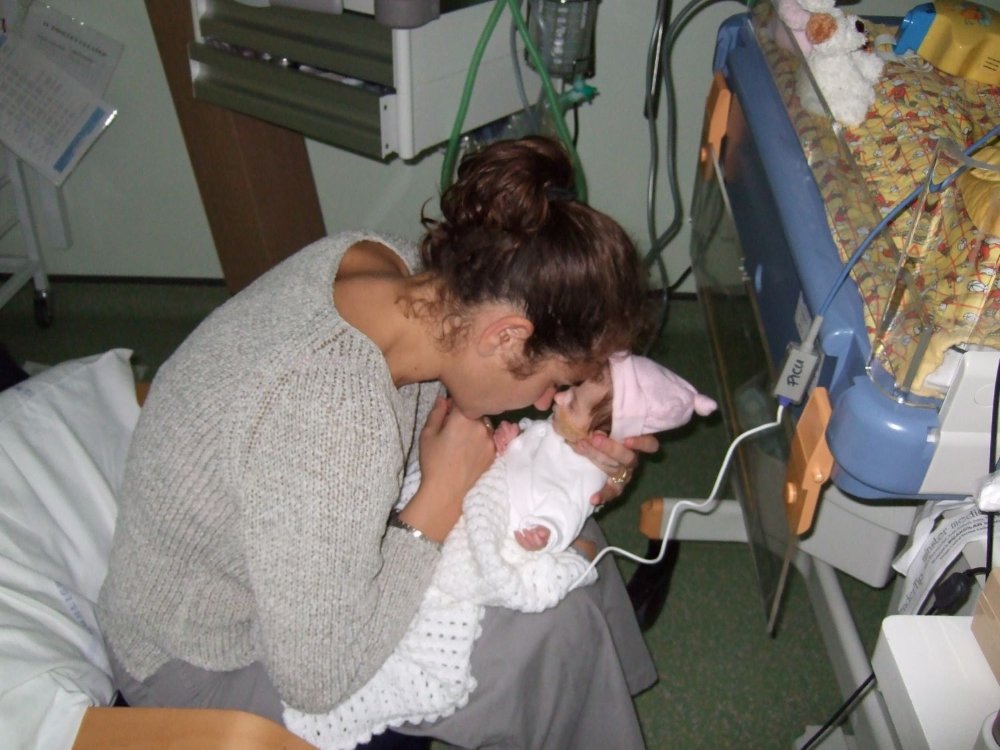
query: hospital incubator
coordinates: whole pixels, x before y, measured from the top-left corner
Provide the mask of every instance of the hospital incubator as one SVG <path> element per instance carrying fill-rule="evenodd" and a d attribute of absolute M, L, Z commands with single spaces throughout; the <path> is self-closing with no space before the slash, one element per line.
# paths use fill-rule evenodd
<path fill-rule="evenodd" d="M 805 578 L 840 686 L 847 697 L 872 671 L 834 573 L 840 571 L 880 589 L 895 578 L 894 564 L 927 509 L 975 495 L 982 480 L 996 469 L 1000 359 L 1000 294 L 996 282 L 1000 248 L 996 215 L 1000 166 L 995 150 L 1000 120 L 1000 89 L 980 81 L 945 73 L 921 59 L 892 52 L 897 24 L 864 21 L 874 47 L 882 46 L 886 60 L 874 103 L 859 126 L 838 123 L 802 52 L 769 3 L 758 3 L 750 12 L 733 17 L 719 28 L 714 64 L 715 80 L 707 98 L 699 171 L 692 200 L 692 262 L 700 302 L 712 342 L 722 407 L 732 438 L 777 419 L 780 425 L 738 445 L 731 469 L 736 500 L 721 502 L 706 519 L 682 517 L 676 526 L 679 539 L 733 539 L 743 534 L 750 544 L 770 629 L 791 561 Z M 859 703 L 852 730 L 859 747 L 901 747 L 877 690 Z M 968 544 L 956 565 L 983 566 L 985 546 Z M 914 593 L 898 581 L 893 606 Z M 807 97 L 824 104 L 821 111 L 804 106 Z"/>

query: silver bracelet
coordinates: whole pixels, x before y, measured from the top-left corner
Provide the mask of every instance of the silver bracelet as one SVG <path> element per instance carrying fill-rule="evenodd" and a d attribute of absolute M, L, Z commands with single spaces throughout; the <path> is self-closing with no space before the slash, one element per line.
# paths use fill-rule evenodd
<path fill-rule="evenodd" d="M 393 509 L 390 514 L 388 522 L 388 526 L 398 528 L 403 530 L 414 537 L 432 545 L 440 551 L 442 544 L 430 538 L 420 530 L 410 525 L 400 518 L 398 510 Z"/>

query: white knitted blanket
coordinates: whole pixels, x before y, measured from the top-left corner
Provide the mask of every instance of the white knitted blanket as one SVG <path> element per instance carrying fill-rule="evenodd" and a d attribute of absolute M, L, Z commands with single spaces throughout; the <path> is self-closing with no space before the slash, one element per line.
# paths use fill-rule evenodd
<path fill-rule="evenodd" d="M 471 650 L 481 632 L 480 623 L 486 606 L 508 607 L 525 612 L 540 612 L 557 604 L 578 583 L 583 586 L 596 580 L 596 570 L 591 570 L 580 580 L 589 563 L 575 552 L 528 552 L 518 545 L 508 527 L 507 484 L 504 461 L 501 455 L 465 497 L 462 517 L 444 544 L 438 567 L 417 613 L 394 652 L 366 685 L 327 714 L 307 714 L 286 706 L 283 717 L 287 728 L 322 750 L 347 750 L 392 726 L 441 719 L 464 705 L 477 684 L 470 667 Z M 407 477 L 407 486 L 414 486 L 412 475 Z"/>

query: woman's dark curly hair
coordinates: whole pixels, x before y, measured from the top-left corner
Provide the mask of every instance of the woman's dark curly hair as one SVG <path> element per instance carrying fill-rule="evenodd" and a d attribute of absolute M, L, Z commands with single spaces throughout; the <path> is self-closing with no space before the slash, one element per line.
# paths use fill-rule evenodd
<path fill-rule="evenodd" d="M 426 233 L 420 244 L 424 266 L 439 280 L 443 303 L 448 314 L 459 316 L 483 303 L 504 302 L 514 305 L 533 323 L 534 331 L 524 347 L 526 374 L 541 360 L 555 355 L 572 362 L 600 361 L 616 350 L 633 348 L 648 326 L 645 280 L 635 246 L 621 226 L 611 218 L 573 198 L 574 173 L 568 155 L 558 142 L 542 137 L 497 142 L 462 159 L 455 182 L 441 195 L 441 220 L 422 218 Z"/>

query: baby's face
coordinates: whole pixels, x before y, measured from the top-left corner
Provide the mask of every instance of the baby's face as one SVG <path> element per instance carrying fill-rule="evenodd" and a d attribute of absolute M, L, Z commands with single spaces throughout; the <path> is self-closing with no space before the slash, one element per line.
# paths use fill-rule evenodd
<path fill-rule="evenodd" d="M 589 379 L 556 393 L 553 400 L 553 423 L 556 430 L 563 438 L 572 443 L 589 436 L 589 430 L 595 408 L 611 390 L 611 381 L 609 368 L 605 366 Z"/>

